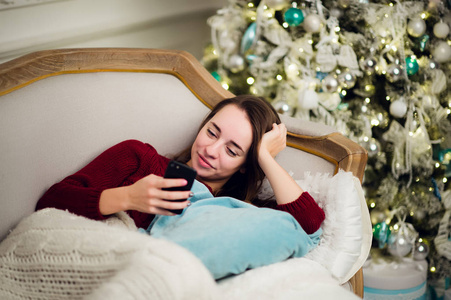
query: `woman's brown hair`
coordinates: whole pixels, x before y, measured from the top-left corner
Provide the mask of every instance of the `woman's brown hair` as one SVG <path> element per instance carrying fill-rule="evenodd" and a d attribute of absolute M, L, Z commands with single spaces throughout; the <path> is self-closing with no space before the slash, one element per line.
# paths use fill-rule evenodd
<path fill-rule="evenodd" d="M 239 171 L 234 174 L 219 191 L 215 191 L 215 196 L 228 196 L 243 200 L 247 202 L 252 202 L 255 198 L 260 188 L 265 175 L 258 163 L 258 146 L 264 134 L 272 129 L 272 123 L 280 124 L 281 122 L 277 112 L 264 98 L 250 95 L 242 95 L 226 99 L 218 103 L 207 116 L 199 127 L 199 131 L 222 109 L 228 105 L 235 105 L 239 108 L 245 111 L 252 126 L 252 143 L 248 152 L 245 164 L 245 173 Z M 173 159 L 186 163 L 191 159 L 191 147 L 188 147 Z"/>

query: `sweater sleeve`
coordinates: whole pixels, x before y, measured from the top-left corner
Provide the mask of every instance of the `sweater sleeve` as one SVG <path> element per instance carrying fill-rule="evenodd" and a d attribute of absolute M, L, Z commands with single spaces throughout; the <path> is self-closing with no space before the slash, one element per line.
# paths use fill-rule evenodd
<path fill-rule="evenodd" d="M 276 209 L 290 213 L 300 224 L 307 234 L 313 233 L 320 228 L 320 224 L 321 225 L 325 218 L 325 213 L 318 205 L 308 192 L 303 192 L 298 199 L 292 202 L 285 204 L 275 206 Z"/>
<path fill-rule="evenodd" d="M 142 158 L 149 151 L 153 149 L 150 145 L 134 140 L 129 140 L 118 144 L 108 149 L 97 157 L 82 169 L 50 187 L 50 189 L 41 197 L 36 206 L 36 210 L 51 207 L 70 211 L 72 213 L 96 220 L 101 220 L 106 218 L 99 212 L 99 201 L 102 191 L 106 189 L 121 186 L 124 181 L 138 169 Z"/>

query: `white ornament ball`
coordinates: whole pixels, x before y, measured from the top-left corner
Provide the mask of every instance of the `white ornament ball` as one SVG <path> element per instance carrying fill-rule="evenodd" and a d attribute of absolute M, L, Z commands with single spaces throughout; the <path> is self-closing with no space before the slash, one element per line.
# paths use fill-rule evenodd
<path fill-rule="evenodd" d="M 243 57 L 239 55 L 235 54 L 236 55 L 233 55 L 229 58 L 228 67 L 232 73 L 237 73 L 241 71 L 244 70 L 245 66 L 245 61 Z"/>
<path fill-rule="evenodd" d="M 443 41 L 440 41 L 432 52 L 433 57 L 436 62 L 440 63 L 444 63 L 449 61 L 450 59 L 451 61 L 451 46 L 449 46 L 447 42 Z"/>
<path fill-rule="evenodd" d="M 387 242 L 388 244 L 388 252 L 392 255 L 396 257 L 403 257 L 410 253 L 412 249 L 412 245 L 404 235 L 399 232 L 392 232 L 389 237 Z"/>
<path fill-rule="evenodd" d="M 446 38 L 448 35 L 450 30 L 448 25 L 447 24 L 443 22 L 438 22 L 440 23 L 435 24 L 433 28 L 433 32 L 436 37 L 439 38 Z"/>
<path fill-rule="evenodd" d="M 307 110 L 314 109 L 318 107 L 319 99 L 318 94 L 312 89 L 307 89 L 300 92 L 298 98 L 298 104 L 300 109 Z"/>
<path fill-rule="evenodd" d="M 266 0 L 265 3 L 267 6 L 273 9 L 277 10 L 281 10 L 284 8 L 289 6 L 290 4 L 290 2 L 286 0 Z"/>
<path fill-rule="evenodd" d="M 391 115 L 396 118 L 404 118 L 407 112 L 407 105 L 404 101 L 400 100 L 396 100 L 390 104 L 389 110 Z"/>
<path fill-rule="evenodd" d="M 409 34 L 410 35 L 414 37 L 419 37 L 423 35 L 426 31 L 426 25 L 425 21 L 421 18 L 419 17 L 415 17 L 408 22 L 407 27 L 407 31 Z"/>
<path fill-rule="evenodd" d="M 303 24 L 303 26 L 306 31 L 312 33 L 316 33 L 320 31 L 321 27 L 322 24 L 321 19 L 318 15 L 314 14 L 310 14 L 304 19 Z"/>

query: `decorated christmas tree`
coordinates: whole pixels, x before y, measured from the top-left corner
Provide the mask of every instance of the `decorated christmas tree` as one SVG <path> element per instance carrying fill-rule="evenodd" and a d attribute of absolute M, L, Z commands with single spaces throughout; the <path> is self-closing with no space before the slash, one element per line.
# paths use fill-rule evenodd
<path fill-rule="evenodd" d="M 383 255 L 394 259 L 408 257 L 418 260 L 427 259 L 430 279 L 448 277 L 451 272 L 451 245 L 450 232 L 451 186 L 449 180 L 451 176 L 451 93 L 449 88 L 451 71 L 451 43 L 450 38 L 451 17 L 449 0 L 402 1 L 398 0 L 369 1 L 365 0 L 302 0 L 298 1 L 282 0 L 251 1 L 229 0 L 228 4 L 208 20 L 212 30 L 212 42 L 205 50 L 203 63 L 223 86 L 235 94 L 253 94 L 265 97 L 280 113 L 333 126 L 343 134 L 366 148 L 369 156 L 363 184 L 373 226 L 374 239 L 373 248 Z"/>

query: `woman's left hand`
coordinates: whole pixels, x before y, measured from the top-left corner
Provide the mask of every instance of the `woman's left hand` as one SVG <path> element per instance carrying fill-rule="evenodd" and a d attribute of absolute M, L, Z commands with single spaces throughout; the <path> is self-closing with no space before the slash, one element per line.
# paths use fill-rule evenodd
<path fill-rule="evenodd" d="M 281 151 L 286 147 L 286 141 L 287 131 L 286 126 L 282 123 L 278 125 L 274 123 L 272 129 L 264 134 L 259 146 L 259 158 L 263 158 L 265 154 L 270 154 L 273 158 Z"/>

